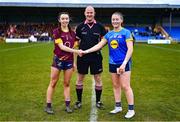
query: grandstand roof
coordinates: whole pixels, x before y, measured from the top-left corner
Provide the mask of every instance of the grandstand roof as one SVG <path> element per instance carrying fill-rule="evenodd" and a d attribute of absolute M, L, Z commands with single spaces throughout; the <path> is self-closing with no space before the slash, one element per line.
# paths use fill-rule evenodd
<path fill-rule="evenodd" d="M 39 1 L 31 0 L 0 0 L 0 6 L 13 6 L 38 7 L 66 7 L 83 8 L 87 6 L 87 5 L 91 5 L 97 8 L 180 8 L 180 1 L 178 0 L 134 0 L 96 0 L 73 0 L 69 1 L 65 0 L 37 0 Z"/>

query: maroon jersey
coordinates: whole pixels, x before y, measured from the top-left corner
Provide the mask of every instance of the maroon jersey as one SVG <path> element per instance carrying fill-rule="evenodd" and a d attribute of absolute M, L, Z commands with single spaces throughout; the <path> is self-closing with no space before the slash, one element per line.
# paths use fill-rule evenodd
<path fill-rule="evenodd" d="M 69 32 L 64 32 L 62 31 L 60 32 L 59 28 L 57 28 L 53 30 L 53 35 L 55 48 L 54 49 L 54 53 L 60 60 L 69 61 L 73 61 L 73 53 L 68 52 L 61 50 L 59 46 L 57 45 L 60 43 L 64 43 L 62 44 L 68 47 L 72 48 L 74 47 L 75 39 L 76 37 L 74 32 L 73 31 Z"/>

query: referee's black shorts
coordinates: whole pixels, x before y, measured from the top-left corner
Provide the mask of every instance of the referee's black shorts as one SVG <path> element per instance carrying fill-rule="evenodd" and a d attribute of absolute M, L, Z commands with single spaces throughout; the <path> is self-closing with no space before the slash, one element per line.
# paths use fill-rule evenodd
<path fill-rule="evenodd" d="M 83 60 L 82 58 L 78 57 L 77 60 L 77 67 L 78 73 L 83 74 L 88 74 L 88 70 L 90 66 L 90 73 L 93 75 L 101 73 L 103 70 L 102 63 L 102 59 L 97 59 L 99 58 L 92 60 Z"/>

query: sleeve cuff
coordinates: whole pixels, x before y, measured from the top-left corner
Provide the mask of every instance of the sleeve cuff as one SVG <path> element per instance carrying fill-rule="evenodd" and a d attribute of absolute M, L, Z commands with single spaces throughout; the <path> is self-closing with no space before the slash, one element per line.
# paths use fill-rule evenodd
<path fill-rule="evenodd" d="M 127 41 L 125 42 L 132 41 L 134 40 L 131 38 L 125 40 Z"/>
<path fill-rule="evenodd" d="M 55 40 L 55 44 L 63 43 L 62 39 L 60 38 Z"/>
<path fill-rule="evenodd" d="M 74 46 L 72 47 L 77 48 L 79 44 L 78 41 L 75 41 Z"/>

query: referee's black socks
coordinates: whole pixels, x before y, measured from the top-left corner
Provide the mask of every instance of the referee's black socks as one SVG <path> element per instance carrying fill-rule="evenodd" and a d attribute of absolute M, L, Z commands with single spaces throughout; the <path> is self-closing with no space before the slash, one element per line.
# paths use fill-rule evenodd
<path fill-rule="evenodd" d="M 82 100 L 82 95 L 83 89 L 83 85 L 76 85 L 76 89 L 77 99 L 80 103 Z"/>
<path fill-rule="evenodd" d="M 95 86 L 96 98 L 96 102 L 100 101 L 101 97 L 102 90 L 102 86 Z"/>
<path fill-rule="evenodd" d="M 47 107 L 49 108 L 53 107 L 51 105 L 51 103 L 47 103 Z"/>

